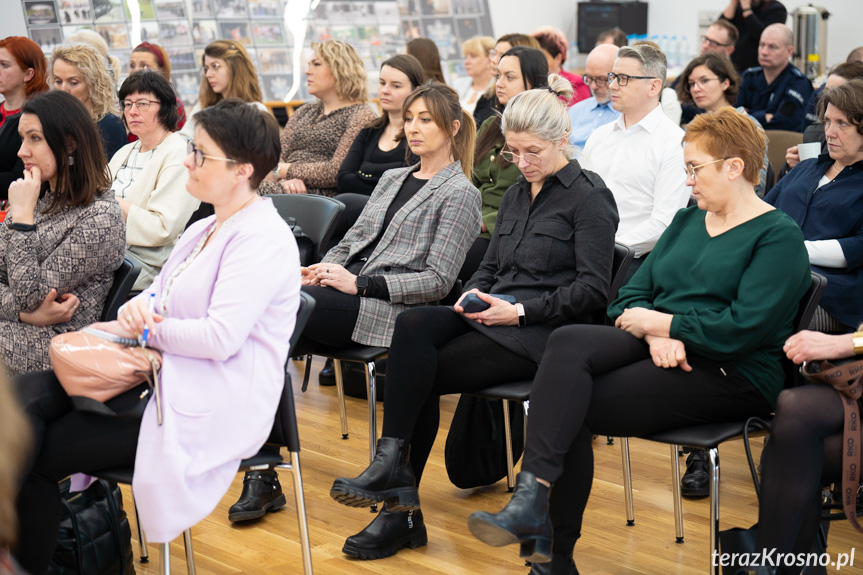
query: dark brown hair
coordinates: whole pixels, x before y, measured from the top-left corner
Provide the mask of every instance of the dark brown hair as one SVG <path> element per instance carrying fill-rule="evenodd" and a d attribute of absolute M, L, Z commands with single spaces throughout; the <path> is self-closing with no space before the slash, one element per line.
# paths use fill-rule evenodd
<path fill-rule="evenodd" d="M 680 103 L 692 103 L 693 99 L 687 88 L 690 75 L 697 66 L 704 65 L 719 78 L 720 83 L 729 80 L 729 86 L 724 92 L 726 99 L 731 105 L 735 104 L 740 87 L 741 80 L 729 58 L 723 54 L 713 52 L 709 52 L 698 56 L 691 61 L 680 75 L 676 90 Z"/>
<path fill-rule="evenodd" d="M 817 111 L 820 122 L 824 123 L 827 106 L 831 104 L 847 116 L 850 123 L 855 126 L 858 133 L 863 135 L 863 79 L 851 79 L 844 84 L 825 91 L 817 104 Z"/>
<path fill-rule="evenodd" d="M 445 80 L 441 66 L 440 54 L 436 45 L 433 41 L 427 38 L 417 38 L 408 42 L 406 46 L 407 53 L 415 57 L 421 64 L 423 68 L 425 81 L 433 80 L 445 84 Z"/>
<path fill-rule="evenodd" d="M 419 60 L 409 54 L 398 54 L 384 61 L 381 65 L 382 70 L 384 66 L 388 66 L 400 71 L 406 75 L 411 85 L 412 91 L 424 83 L 424 72 Z M 389 114 L 383 113 L 365 126 L 372 129 L 383 129 L 389 124 Z"/>

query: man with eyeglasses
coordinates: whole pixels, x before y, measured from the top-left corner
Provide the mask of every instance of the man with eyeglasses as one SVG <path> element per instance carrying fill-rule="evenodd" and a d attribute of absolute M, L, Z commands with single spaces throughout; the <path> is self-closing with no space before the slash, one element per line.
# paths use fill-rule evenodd
<path fill-rule="evenodd" d="M 760 66 L 748 69 L 743 74 L 737 105 L 742 106 L 767 129 L 800 131 L 805 114 L 805 107 L 813 91 L 811 83 L 802 72 L 790 64 L 789 59 L 793 52 L 793 32 L 784 24 L 773 24 L 764 29 L 758 48 L 758 61 Z"/>
<path fill-rule="evenodd" d="M 779 23 L 785 23 L 787 19 L 787 8 L 777 0 L 729 0 L 729 4 L 720 16 L 721 19 L 731 22 L 739 32 L 739 37 L 735 44 L 735 51 L 729 55 L 737 71 L 741 73 L 750 68 L 758 65 L 758 46 L 762 33 L 768 25 Z"/>
<path fill-rule="evenodd" d="M 620 218 L 616 240 L 633 247 L 636 258 L 630 270 L 637 268 L 643 258 L 653 247 L 678 210 L 686 206 L 689 196 L 685 175 L 681 168 L 684 164 L 681 140 L 685 132 L 664 114 L 659 101 L 667 71 L 667 62 L 662 52 L 648 45 L 620 48 L 609 77 L 609 89 L 613 107 L 622 114 L 616 120 L 597 128 L 588 139 L 581 162 L 584 167 L 599 174 L 614 195 Z"/>
<path fill-rule="evenodd" d="M 611 95 L 608 83 L 608 75 L 611 71 L 619 48 L 612 44 L 601 44 L 593 49 L 586 58 L 585 68 L 584 83 L 589 86 L 592 94 L 590 98 L 574 104 L 568 111 L 572 126 L 569 141 L 579 149 L 583 149 L 588 138 L 596 128 L 613 121 L 620 116 L 620 112 L 612 108 Z"/>
<path fill-rule="evenodd" d="M 700 55 L 712 52 L 720 53 L 729 58 L 734 51 L 736 43 L 739 37 L 737 29 L 732 23 L 724 19 L 720 19 L 710 25 L 705 33 L 701 38 L 701 48 Z M 704 110 L 690 103 L 691 104 L 682 104 L 681 125 L 685 127 L 696 115 L 706 112 Z M 676 89 L 681 77 L 679 75 L 670 86 L 672 89 Z"/>

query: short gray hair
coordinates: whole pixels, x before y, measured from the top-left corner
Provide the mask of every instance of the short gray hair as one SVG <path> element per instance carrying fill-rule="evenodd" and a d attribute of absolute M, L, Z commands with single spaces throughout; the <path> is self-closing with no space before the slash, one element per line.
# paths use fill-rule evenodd
<path fill-rule="evenodd" d="M 630 58 L 639 61 L 641 65 L 641 74 L 658 78 L 662 81 L 662 87 L 664 88 L 666 83 L 667 69 L 667 59 L 663 52 L 647 44 L 642 44 L 635 46 L 627 46 L 621 47 L 617 54 L 617 58 Z"/>
<path fill-rule="evenodd" d="M 566 106 L 573 96 L 573 88 L 571 82 L 556 74 L 548 75 L 549 85 L 527 90 L 513 97 L 506 105 L 501 121 L 501 131 L 505 138 L 508 133 L 529 133 L 548 142 L 558 141 L 567 135 L 567 141 L 563 151 L 567 159 L 572 159 L 575 154 L 575 148 L 568 140 L 572 127 Z"/>

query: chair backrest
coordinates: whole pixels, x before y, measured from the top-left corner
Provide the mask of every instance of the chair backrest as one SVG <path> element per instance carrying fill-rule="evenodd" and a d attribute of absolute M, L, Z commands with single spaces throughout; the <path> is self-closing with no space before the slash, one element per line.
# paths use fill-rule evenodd
<path fill-rule="evenodd" d="M 266 196 L 271 198 L 277 210 L 283 219 L 294 218 L 296 223 L 315 245 L 315 261 L 320 261 L 324 254 L 320 253 L 323 246 L 327 245 L 332 235 L 337 218 L 345 210 L 345 204 L 335 199 L 324 196 L 308 194 L 276 194 Z"/>
<path fill-rule="evenodd" d="M 120 267 L 115 271 L 113 283 L 107 295 L 100 319 L 102 321 L 111 321 L 116 319 L 118 310 L 123 303 L 127 300 L 132 288 L 140 273 L 141 267 L 139 263 L 125 256 Z"/>
<path fill-rule="evenodd" d="M 293 394 L 292 380 L 286 365 L 285 374 L 285 383 L 274 423 L 274 427 L 268 443 L 276 443 L 287 446 L 290 452 L 299 452 L 300 446 Z M 293 352 L 312 313 L 316 303 L 313 297 L 300 291 L 300 302 L 294 331 L 290 339 L 290 345 L 288 362 L 291 362 L 290 357 Z"/>
<path fill-rule="evenodd" d="M 800 132 L 795 132 L 783 130 L 765 130 L 768 140 L 768 148 L 767 153 L 769 162 L 773 167 L 775 174 L 778 174 L 785 162 L 785 157 L 787 149 L 793 146 L 799 145 L 803 140 L 803 134 Z"/>
<path fill-rule="evenodd" d="M 815 272 L 811 272 L 811 285 L 807 291 L 801 299 L 799 307 L 792 326 L 793 333 L 796 333 L 807 328 L 813 317 L 827 284 L 827 278 Z M 783 365 L 786 375 L 786 387 L 792 387 L 802 383 L 802 376 L 800 375 L 798 367 L 785 357 L 783 357 Z"/>
<path fill-rule="evenodd" d="M 616 242 L 614 248 L 614 253 L 612 267 L 612 275 L 609 290 L 609 303 L 616 299 L 618 291 L 624 282 L 629 268 L 634 258 L 634 251 L 629 246 Z"/>

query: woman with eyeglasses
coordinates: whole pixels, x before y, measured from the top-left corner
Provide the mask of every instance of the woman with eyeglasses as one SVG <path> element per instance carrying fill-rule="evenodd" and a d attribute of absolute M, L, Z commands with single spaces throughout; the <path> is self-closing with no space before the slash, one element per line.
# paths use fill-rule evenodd
<path fill-rule="evenodd" d="M 533 563 L 532 574 L 577 574 L 572 555 L 593 481 L 592 435 L 641 436 L 681 426 L 742 420 L 771 413 L 785 380 L 780 358 L 800 301 L 810 284 L 810 271 L 801 233 L 788 216 L 765 203 L 754 194 L 765 138 L 752 122 L 732 109 L 699 116 L 689 126 L 683 139 L 687 182 L 699 204 L 679 211 L 647 258 L 607 311 L 615 326 L 581 325 L 558 328 L 551 336 L 532 387 L 525 451 L 514 496 L 500 513 L 475 512 L 467 523 L 474 536 L 495 547 L 519 542 L 521 557 Z"/>
<path fill-rule="evenodd" d="M 612 194 L 597 175 L 582 170 L 572 156 L 574 150 L 568 142 L 570 125 L 565 103 L 571 95 L 572 85 L 562 77 L 550 75 L 549 84 L 517 94 L 507 102 L 500 125 L 508 148 L 501 153 L 523 173 L 506 193 L 499 208 L 495 230 L 486 256 L 455 307 L 432 306 L 406 310 L 397 317 L 388 360 L 383 429 L 372 464 L 356 479 L 337 478 L 329 494 L 339 502 L 355 507 L 366 507 L 384 501 L 383 509 L 365 530 L 347 539 L 343 552 L 366 560 L 386 557 L 405 547 L 416 548 L 427 544 L 427 537 L 417 489 L 439 427 L 439 396 L 446 394 L 470 392 L 495 384 L 533 378 L 548 338 L 556 325 L 600 321 L 607 302 L 618 216 Z M 495 296 L 510 296 L 514 303 Z"/>
<path fill-rule="evenodd" d="M 150 401 L 141 417 L 115 417 L 75 411 L 53 372 L 47 370 L 17 378 L 13 384 L 34 434 L 33 449 L 22 473 L 24 480 L 18 498 L 20 530 L 16 558 L 30 575 L 45 575 L 56 545 L 62 505 L 57 481 L 71 474 L 134 466 L 133 488 L 139 519 L 150 543 L 169 542 L 210 514 L 233 482 L 241 459 L 253 455 L 268 438 L 285 381 L 284 369 L 299 303 L 300 278 L 298 250 L 292 233 L 269 199 L 255 193 L 261 179 L 277 164 L 279 153 L 278 125 L 273 116 L 235 99 L 226 99 L 200 112 L 196 118 L 196 137 L 184 164 L 189 173 L 185 189 L 197 199 L 214 205 L 215 214 L 188 227 L 150 288 L 121 307 L 116 321 L 99 324 L 100 328 L 123 337 L 136 338 L 149 328 L 148 345 L 162 352 L 160 425 L 156 402 Z M 86 476 L 73 475 L 73 487 L 87 486 Z"/>
<path fill-rule="evenodd" d="M 187 152 L 185 138 L 174 131 L 179 120 L 174 89 L 160 73 L 149 70 L 132 73 L 122 84 L 119 95 L 124 115 L 123 119 L 130 133 L 138 139 L 122 148 L 110 160 L 109 167 L 113 180 L 111 188 L 123 212 L 126 223 L 127 254 L 141 264 L 142 270 L 133 287 L 133 292 L 145 289 L 159 272 L 188 221 L 200 202 L 186 191 L 188 172 L 183 165 Z"/>
<path fill-rule="evenodd" d="M 682 73 L 676 89 L 678 98 L 682 104 L 693 104 L 698 108 L 712 113 L 725 108 L 733 108 L 753 121 L 763 133 L 762 125 L 742 107 L 736 108 L 734 106 L 740 86 L 740 77 L 727 57 L 714 52 L 707 52 L 690 61 Z M 767 139 L 765 134 L 765 153 L 759 173 L 759 180 L 755 187 L 758 197 L 764 197 L 766 188 L 769 160 L 767 154 Z"/>
<path fill-rule="evenodd" d="M 143 42 L 135 47 L 130 55 L 129 68 L 130 74 L 144 70 L 152 70 L 159 73 L 169 82 L 171 82 L 171 66 L 169 58 L 165 50 L 161 46 L 148 42 Z M 178 95 L 176 99 L 177 106 L 178 118 L 175 130 L 179 130 L 183 128 L 186 122 L 186 115 L 184 106 Z M 128 138 L 130 143 L 136 141 L 137 136 L 130 132 Z"/>

